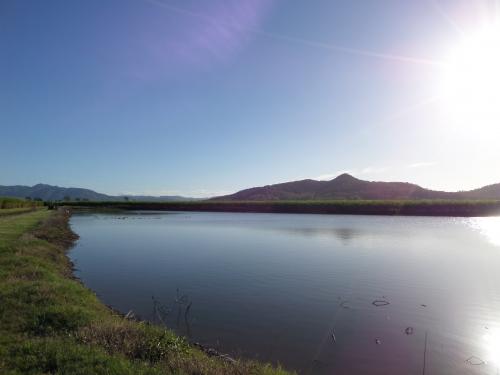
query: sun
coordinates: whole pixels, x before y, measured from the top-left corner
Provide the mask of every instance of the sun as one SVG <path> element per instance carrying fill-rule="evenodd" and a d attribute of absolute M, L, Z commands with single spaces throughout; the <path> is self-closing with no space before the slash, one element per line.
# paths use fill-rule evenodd
<path fill-rule="evenodd" d="M 465 35 L 462 40 L 451 52 L 444 69 L 441 97 L 446 105 L 446 109 L 454 124 L 459 129 L 470 131 L 482 132 L 487 136 L 500 136 L 500 24 L 496 25 L 489 25 L 481 30 L 470 35 Z"/>

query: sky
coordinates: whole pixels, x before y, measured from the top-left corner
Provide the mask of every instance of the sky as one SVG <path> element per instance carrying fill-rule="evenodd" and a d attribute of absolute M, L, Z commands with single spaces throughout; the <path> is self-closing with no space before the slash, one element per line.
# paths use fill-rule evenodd
<path fill-rule="evenodd" d="M 38 183 L 89 188 L 107 194 L 181 195 L 203 197 L 229 193 L 249 187 L 307 178 L 330 179 L 346 171 L 361 179 L 384 181 L 407 181 L 438 190 L 463 190 L 500 182 L 499 76 L 489 63 L 500 57 L 500 47 L 486 48 L 476 40 L 497 42 L 500 7 L 498 0 L 419 0 L 314 0 L 177 0 L 2 0 L 0 4 L 0 185 L 32 185 Z M 487 38 L 476 38 L 485 29 Z"/>

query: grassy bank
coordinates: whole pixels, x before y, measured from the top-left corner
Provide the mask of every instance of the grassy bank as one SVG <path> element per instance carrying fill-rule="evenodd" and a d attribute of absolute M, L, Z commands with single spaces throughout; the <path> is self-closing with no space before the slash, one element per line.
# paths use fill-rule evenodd
<path fill-rule="evenodd" d="M 342 214 L 381 215 L 445 216 L 460 216 L 464 217 L 483 216 L 493 216 L 500 215 L 500 201 L 458 200 L 454 201 L 448 200 L 428 200 L 394 201 L 375 200 L 371 201 L 361 200 L 342 200 L 320 201 L 309 200 L 311 201 L 200 201 L 174 202 L 69 202 L 72 207 L 112 208 L 130 210 L 156 210 L 189 211 L 234 212 L 290 213 Z"/>
<path fill-rule="evenodd" d="M 233 362 L 209 356 L 166 329 L 143 322 L 129 320 L 105 307 L 93 293 L 72 277 L 71 265 L 65 253 L 77 236 L 68 227 L 68 216 L 62 211 L 37 210 L 32 212 L 0 217 L 0 374 L 7 374 L 214 374 L 250 374 L 283 375 L 287 372 L 266 365 L 240 360 Z"/>

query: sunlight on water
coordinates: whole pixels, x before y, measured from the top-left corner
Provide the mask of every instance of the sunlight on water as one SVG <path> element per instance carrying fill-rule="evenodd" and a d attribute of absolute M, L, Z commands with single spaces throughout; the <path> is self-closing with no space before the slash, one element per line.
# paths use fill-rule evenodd
<path fill-rule="evenodd" d="M 496 366 L 500 366 L 500 331 L 498 328 L 486 333 L 483 337 L 483 340 L 485 348 L 485 361 L 492 364 Z"/>
<path fill-rule="evenodd" d="M 477 230 L 489 240 L 493 244 L 500 247 L 500 217 L 482 217 L 480 218 L 476 218 L 472 219 L 471 226 Z"/>

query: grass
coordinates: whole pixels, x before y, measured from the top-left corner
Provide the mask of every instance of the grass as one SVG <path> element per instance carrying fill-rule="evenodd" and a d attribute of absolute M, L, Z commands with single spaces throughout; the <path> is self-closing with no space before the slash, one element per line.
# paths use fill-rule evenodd
<path fill-rule="evenodd" d="M 477 216 L 491 216 L 500 215 L 500 201 L 496 200 L 325 200 L 317 200 L 263 201 L 209 201 L 163 202 L 74 202 L 64 203 L 76 207 L 109 208 L 132 210 L 161 210 L 184 211 L 244 212 L 300 213 L 341 214 L 390 215 L 441 216 L 462 216 L 466 217 Z"/>
<path fill-rule="evenodd" d="M 12 215 L 33 211 L 36 208 L 29 207 L 26 207 L 22 208 L 16 208 L 0 209 L 0 217 Z"/>
<path fill-rule="evenodd" d="M 63 211 L 36 210 L 32 212 L 0 217 L 0 374 L 139 374 L 218 375 L 241 374 L 284 375 L 289 373 L 281 369 L 251 361 L 239 360 L 233 363 L 209 356 L 169 330 L 147 323 L 127 319 L 104 306 L 93 293 L 72 277 L 71 264 L 65 252 L 77 236 L 69 228 L 67 214 Z"/>
<path fill-rule="evenodd" d="M 39 207 L 43 206 L 43 202 L 41 201 L 28 200 L 15 198 L 5 197 L 0 197 L 0 210 L 6 209 L 23 208 L 30 208 Z"/>

